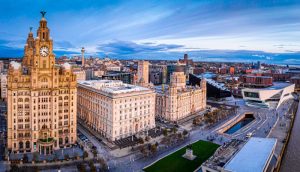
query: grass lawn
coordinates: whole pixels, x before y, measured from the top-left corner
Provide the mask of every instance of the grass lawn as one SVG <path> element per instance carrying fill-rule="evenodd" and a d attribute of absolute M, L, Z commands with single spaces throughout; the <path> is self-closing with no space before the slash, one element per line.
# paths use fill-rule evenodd
<path fill-rule="evenodd" d="M 193 154 L 197 156 L 193 161 L 191 161 L 182 157 L 182 156 L 186 151 L 186 147 L 183 148 L 175 152 L 160 160 L 151 166 L 144 169 L 145 172 L 191 172 L 195 170 L 198 167 L 212 155 L 213 155 L 216 150 L 219 146 L 219 145 L 209 142 L 200 140 L 192 144 Z"/>

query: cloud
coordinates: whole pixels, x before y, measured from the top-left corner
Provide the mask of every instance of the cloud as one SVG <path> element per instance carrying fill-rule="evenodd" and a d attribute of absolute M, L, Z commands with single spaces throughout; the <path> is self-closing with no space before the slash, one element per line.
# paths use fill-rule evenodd
<path fill-rule="evenodd" d="M 55 41 L 54 43 L 54 47 L 58 49 L 61 49 L 66 50 L 71 48 L 75 48 L 75 47 L 71 42 L 67 41 Z"/>
<path fill-rule="evenodd" d="M 138 43 L 127 41 L 112 41 L 114 42 L 104 43 L 106 44 L 101 44 L 98 46 L 98 50 L 101 51 L 105 52 L 109 54 L 120 55 L 126 55 L 130 54 L 132 55 L 140 53 L 152 53 L 163 52 L 183 47 L 183 45 L 169 44 L 156 44 L 148 42 L 146 43 Z"/>

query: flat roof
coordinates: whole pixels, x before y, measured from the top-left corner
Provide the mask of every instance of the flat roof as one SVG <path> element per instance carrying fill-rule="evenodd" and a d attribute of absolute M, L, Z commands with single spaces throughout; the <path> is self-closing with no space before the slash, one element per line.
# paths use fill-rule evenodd
<path fill-rule="evenodd" d="M 291 85 L 294 85 L 292 83 L 282 82 L 273 82 L 273 86 L 267 87 L 268 88 L 264 88 L 262 89 L 271 90 L 277 90 L 285 88 Z"/>
<path fill-rule="evenodd" d="M 249 139 L 249 140 L 233 158 L 226 164 L 224 169 L 228 171 L 237 172 L 260 172 L 264 171 L 267 161 L 269 160 L 276 145 L 277 139 L 271 138 L 261 138 L 253 137 Z"/>
<path fill-rule="evenodd" d="M 126 84 L 121 81 L 117 80 L 89 80 L 87 81 L 82 81 L 78 82 L 79 84 L 80 85 L 81 85 L 92 88 L 98 90 L 108 93 L 118 94 L 122 93 L 135 92 L 148 91 L 151 89 L 143 87 L 129 84 Z"/>

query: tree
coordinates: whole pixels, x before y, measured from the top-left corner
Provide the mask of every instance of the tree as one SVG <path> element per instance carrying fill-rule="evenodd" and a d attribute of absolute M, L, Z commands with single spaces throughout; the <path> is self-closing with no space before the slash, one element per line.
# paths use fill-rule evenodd
<path fill-rule="evenodd" d="M 69 160 L 70 157 L 69 154 L 65 154 L 64 157 L 65 160 Z"/>
<path fill-rule="evenodd" d="M 145 147 L 143 145 L 140 150 L 140 151 L 145 157 L 147 155 L 147 151 Z"/>
<path fill-rule="evenodd" d="M 84 164 L 82 163 L 81 163 L 77 165 L 77 168 L 79 172 L 86 172 L 86 169 Z"/>
<path fill-rule="evenodd" d="M 174 134 L 177 132 L 177 128 L 175 127 L 174 128 L 173 126 L 172 131 Z"/>
<path fill-rule="evenodd" d="M 105 172 L 108 171 L 108 166 L 106 162 L 104 161 L 103 165 L 102 163 L 101 166 L 101 171 Z"/>
<path fill-rule="evenodd" d="M 34 152 L 33 155 L 33 160 L 34 162 L 38 162 L 39 160 L 39 153 L 38 152 Z"/>
<path fill-rule="evenodd" d="M 185 136 L 189 133 L 188 132 L 187 130 L 184 130 L 182 134 Z"/>
<path fill-rule="evenodd" d="M 52 160 L 57 161 L 59 159 L 59 155 L 56 153 L 54 153 L 54 159 Z"/>
<path fill-rule="evenodd" d="M 91 172 L 96 172 L 97 171 L 93 161 L 91 161 L 93 160 L 89 161 L 89 165 L 90 169 Z"/>
<path fill-rule="evenodd" d="M 29 159 L 27 154 L 23 154 L 23 161 L 24 163 L 28 163 Z"/>
<path fill-rule="evenodd" d="M 182 135 L 183 137 L 182 133 L 178 133 L 178 138 L 181 139 L 182 139 Z"/>
<path fill-rule="evenodd" d="M 98 157 L 97 156 L 97 152 L 98 153 L 97 149 L 93 150 L 92 151 L 94 158 Z"/>
<path fill-rule="evenodd" d="M 163 131 L 163 135 L 166 136 L 168 135 L 168 133 L 167 129 L 164 129 Z"/>
<path fill-rule="evenodd" d="M 83 154 L 83 160 L 86 160 L 84 159 L 88 157 L 88 152 L 86 151 L 84 151 Z"/>
<path fill-rule="evenodd" d="M 10 172 L 13 172 L 20 171 L 19 167 L 17 165 L 13 164 L 11 164 Z"/>
<path fill-rule="evenodd" d="M 72 158 L 77 159 L 78 155 L 77 151 L 76 153 L 75 151 L 74 156 L 74 157 Z"/>
<path fill-rule="evenodd" d="M 143 138 L 139 138 L 138 141 L 140 144 L 144 144 L 144 139 Z"/>
<path fill-rule="evenodd" d="M 152 154 L 156 153 L 157 151 L 157 147 L 154 143 L 153 146 L 152 144 L 150 150 Z"/>

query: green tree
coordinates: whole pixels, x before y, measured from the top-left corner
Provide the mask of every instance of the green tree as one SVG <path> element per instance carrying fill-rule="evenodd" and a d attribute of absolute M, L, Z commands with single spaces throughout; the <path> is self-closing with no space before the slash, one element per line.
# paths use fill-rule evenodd
<path fill-rule="evenodd" d="M 24 163 L 28 163 L 29 161 L 28 155 L 27 154 L 23 154 L 23 161 Z"/>
<path fill-rule="evenodd" d="M 90 169 L 91 172 L 96 172 L 97 171 L 93 161 L 91 161 L 93 160 L 89 161 L 89 165 Z"/>
<path fill-rule="evenodd" d="M 139 138 L 138 142 L 141 144 L 144 144 L 144 139 L 143 138 Z"/>
<path fill-rule="evenodd" d="M 168 135 L 168 133 L 167 129 L 164 129 L 163 131 L 163 135 L 166 136 Z"/>
<path fill-rule="evenodd" d="M 83 154 L 83 160 L 86 160 L 84 159 L 88 157 L 88 152 L 86 151 L 84 151 Z"/>
<path fill-rule="evenodd" d="M 154 143 L 152 146 L 151 144 L 150 150 L 152 154 L 155 154 L 157 151 L 157 147 Z"/>
<path fill-rule="evenodd" d="M 92 150 L 93 156 L 95 159 L 97 157 L 97 153 L 98 153 L 97 149 L 93 149 L 95 150 Z"/>
<path fill-rule="evenodd" d="M 16 172 L 20 171 L 19 167 L 17 165 L 13 164 L 11 164 L 10 171 L 11 172 Z"/>
<path fill-rule="evenodd" d="M 184 130 L 182 134 L 185 136 L 189 133 L 188 132 L 187 130 Z"/>
<path fill-rule="evenodd" d="M 34 152 L 33 155 L 33 160 L 34 162 L 38 162 L 39 160 L 39 153 L 38 152 Z"/>
<path fill-rule="evenodd" d="M 79 172 L 86 172 L 86 168 L 84 164 L 85 163 L 81 163 L 77 165 L 77 168 Z"/>
<path fill-rule="evenodd" d="M 174 128 L 173 126 L 172 131 L 174 134 L 177 132 L 177 128 L 175 127 Z"/>
<path fill-rule="evenodd" d="M 65 154 L 64 157 L 65 160 L 69 160 L 70 157 L 69 154 Z"/>

